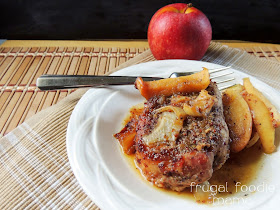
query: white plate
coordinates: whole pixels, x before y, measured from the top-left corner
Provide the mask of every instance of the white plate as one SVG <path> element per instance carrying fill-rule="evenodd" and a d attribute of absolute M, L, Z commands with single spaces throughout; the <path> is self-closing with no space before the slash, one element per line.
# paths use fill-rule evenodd
<path fill-rule="evenodd" d="M 70 163 L 73 171 L 80 185 L 90 198 L 102 209 L 176 209 L 213 209 L 212 205 L 204 205 L 198 204 L 191 200 L 169 195 L 157 190 L 148 183 L 139 177 L 127 162 L 122 153 L 117 141 L 112 135 L 120 130 L 122 121 L 131 106 L 144 101 L 137 90 L 131 85 L 129 86 L 123 86 L 103 88 L 94 88 L 89 90 L 81 99 L 76 106 L 71 116 L 67 131 L 67 150 Z M 228 202 L 221 205 L 215 205 L 214 207 L 220 209 L 257 209 L 276 209 L 280 194 L 279 188 L 280 184 L 279 174 L 280 174 L 280 154 L 279 150 L 271 155 L 266 155 L 264 167 L 259 174 L 257 179 L 250 184 L 257 186 L 263 184 L 276 189 L 252 193 L 246 198 L 245 202 L 238 201 Z M 203 66 L 210 69 L 222 67 L 219 65 L 205 62 L 181 60 L 167 60 L 146 63 L 133 66 L 123 69 L 113 75 L 146 76 L 156 76 L 167 77 L 173 72 L 200 70 Z M 250 78 L 253 84 L 267 96 L 276 106 L 280 111 L 280 93 L 257 79 L 250 76 Z M 236 79 L 235 83 L 241 83 L 242 78 L 249 76 L 237 70 L 231 69 L 234 73 Z M 234 197 L 243 196 L 245 194 L 238 193 Z M 277 140 L 280 137 L 278 128 L 277 133 Z"/>

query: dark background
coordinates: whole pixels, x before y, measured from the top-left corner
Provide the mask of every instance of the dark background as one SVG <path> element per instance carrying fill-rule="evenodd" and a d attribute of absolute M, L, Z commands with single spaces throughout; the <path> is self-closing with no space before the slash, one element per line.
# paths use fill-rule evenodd
<path fill-rule="evenodd" d="M 0 0 L 0 6 L 1 10 L 0 15 L 0 39 L 50 39 L 67 40 L 71 39 L 80 40 L 103 39 L 147 39 L 146 35 L 149 22 L 152 16 L 158 9 L 167 4 L 185 1 L 157 0 L 51 0 Z M 221 1 L 217 0 L 193 0 L 192 2 L 195 7 L 203 11 L 208 17 L 212 25 L 213 31 L 213 39 L 218 39 L 241 40 L 280 43 L 280 0 L 225 0 Z"/>

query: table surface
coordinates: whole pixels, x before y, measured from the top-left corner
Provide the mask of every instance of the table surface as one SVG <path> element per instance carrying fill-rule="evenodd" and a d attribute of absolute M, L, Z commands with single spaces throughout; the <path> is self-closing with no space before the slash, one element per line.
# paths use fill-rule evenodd
<path fill-rule="evenodd" d="M 8 40 L 0 45 L 0 137 L 6 134 L 30 117 L 40 111 L 54 104 L 72 92 L 72 90 L 64 91 L 51 91 L 43 92 L 36 89 L 36 78 L 42 74 L 104 74 L 124 62 L 148 49 L 148 44 L 147 40 L 109 40 L 87 41 L 57 41 L 35 40 Z M 274 44 L 249 42 L 234 40 L 214 40 L 214 42 L 219 42 L 230 47 L 238 48 L 258 57 L 275 61 L 280 63 L 280 45 Z"/>

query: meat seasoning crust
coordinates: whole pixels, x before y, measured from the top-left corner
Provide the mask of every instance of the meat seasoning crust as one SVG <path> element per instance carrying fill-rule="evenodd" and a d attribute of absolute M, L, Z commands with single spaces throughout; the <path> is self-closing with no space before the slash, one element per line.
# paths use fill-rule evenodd
<path fill-rule="evenodd" d="M 145 104 L 142 115 L 140 115 L 136 130 L 135 143 L 135 147 L 136 151 L 135 155 L 137 167 L 140 169 L 147 180 L 153 182 L 157 187 L 169 188 L 176 191 L 181 191 L 188 187 L 193 183 L 198 184 L 210 179 L 214 170 L 220 169 L 229 157 L 229 131 L 224 119 L 221 95 L 215 83 L 211 82 L 207 89 L 209 95 L 215 98 L 214 104 L 207 115 L 199 116 L 188 116 L 184 119 L 182 128 L 176 137 L 176 141 L 160 141 L 150 144 L 144 141 L 144 137 L 150 134 L 154 129 L 157 124 L 160 116 L 153 111 L 165 106 L 180 106 L 180 103 L 172 105 L 174 97 L 181 95 L 163 96 L 155 96 L 149 99 Z M 199 93 L 191 93 L 184 96 L 193 100 L 197 97 Z"/>

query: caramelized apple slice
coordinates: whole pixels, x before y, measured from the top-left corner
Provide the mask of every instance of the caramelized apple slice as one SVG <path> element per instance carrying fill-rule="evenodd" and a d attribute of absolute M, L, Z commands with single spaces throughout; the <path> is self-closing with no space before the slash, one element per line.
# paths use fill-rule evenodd
<path fill-rule="evenodd" d="M 248 104 L 252 114 L 254 125 L 260 138 L 263 148 L 264 152 L 267 153 L 272 153 L 275 149 L 274 141 L 275 139 L 275 128 L 274 128 L 272 123 L 273 119 L 272 118 L 269 110 L 266 106 L 264 102 L 256 96 L 252 94 L 249 94 L 245 91 L 242 95 Z"/>
<path fill-rule="evenodd" d="M 273 115 L 273 124 L 275 128 L 280 126 L 280 114 L 274 105 L 259 91 L 252 85 L 249 78 L 244 78 L 243 80 L 243 84 L 246 90 L 249 94 L 253 94 L 259 98 L 267 107 Z"/>
<path fill-rule="evenodd" d="M 251 147 L 257 143 L 259 139 L 259 135 L 257 131 L 256 130 L 255 126 L 253 126 L 251 138 L 248 143 L 246 147 L 246 148 L 250 148 Z"/>
<path fill-rule="evenodd" d="M 237 85 L 228 89 L 223 92 L 223 98 L 224 114 L 226 122 L 229 128 L 229 134 L 232 141 L 230 147 L 231 152 L 238 152 L 245 148 L 250 139 L 252 130 L 252 118 L 249 107 L 245 100 L 243 98 L 241 94 L 243 90 L 243 85 Z"/>
<path fill-rule="evenodd" d="M 204 68 L 203 70 L 197 73 L 188 76 L 184 76 L 175 78 L 170 78 L 153 81 L 145 81 L 140 77 L 136 79 L 135 86 L 140 92 L 142 96 L 146 98 L 147 100 L 152 97 L 154 96 L 163 95 L 168 96 L 172 95 L 176 93 L 182 93 L 199 92 L 202 90 L 207 88 L 210 83 L 210 78 L 209 74 L 208 69 Z"/>
<path fill-rule="evenodd" d="M 114 134 L 114 136 L 119 142 L 123 150 L 123 152 L 129 155 L 134 153 L 135 151 L 135 144 L 134 140 L 136 133 L 136 128 L 140 114 L 143 112 L 143 104 L 134 106 L 130 109 L 130 113 L 129 117 L 127 121 L 128 121 L 123 128 L 119 133 Z"/>
<path fill-rule="evenodd" d="M 136 135 L 136 127 L 128 125 L 129 126 L 125 126 L 120 132 L 115 134 L 114 137 L 119 140 L 119 142 L 122 148 L 124 153 L 129 155 L 135 153 L 135 150 L 134 139 Z"/>
<path fill-rule="evenodd" d="M 170 100 L 171 105 L 176 106 L 183 106 L 181 105 L 188 102 L 192 99 L 190 97 L 186 96 L 177 95 L 173 95 L 171 98 L 171 102 Z"/>
<path fill-rule="evenodd" d="M 186 103 L 183 105 L 183 109 L 186 113 L 187 115 L 194 116 L 207 116 L 210 112 L 215 102 L 215 97 L 208 94 L 209 93 L 205 90 L 202 90 L 196 99 L 192 100 L 190 105 Z"/>

